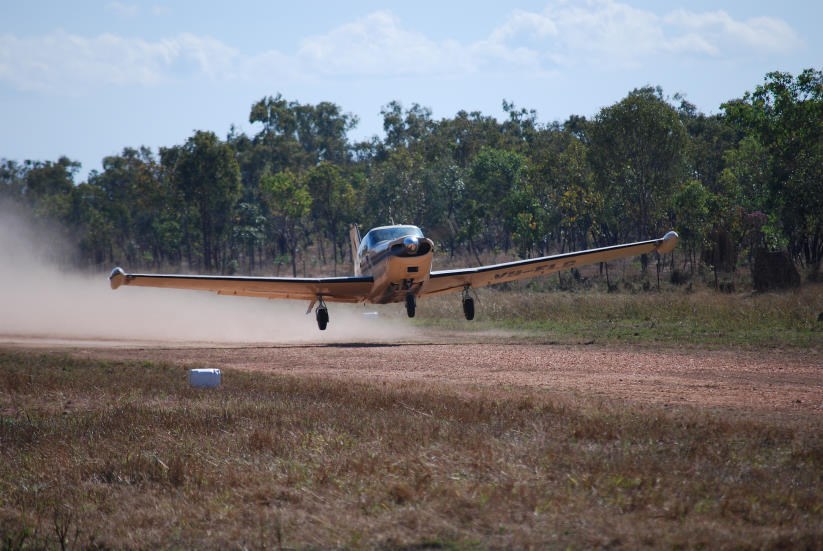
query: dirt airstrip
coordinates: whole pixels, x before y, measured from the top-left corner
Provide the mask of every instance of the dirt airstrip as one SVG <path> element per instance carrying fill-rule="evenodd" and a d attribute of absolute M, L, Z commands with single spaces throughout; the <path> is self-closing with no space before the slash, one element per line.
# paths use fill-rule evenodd
<path fill-rule="evenodd" d="M 137 342 L 90 339 L 64 339 L 0 335 L 0 347 L 33 348 L 58 351 L 85 358 L 164 361 L 194 367 L 253 370 L 274 373 L 370 381 L 442 383 L 457 387 L 468 385 L 532 389 L 676 407 L 681 406 L 777 414 L 781 417 L 815 417 L 823 412 L 823 357 L 819 350 L 704 350 L 696 348 L 609 347 L 598 345 L 535 344 L 512 335 L 442 334 L 427 330 L 403 342 L 324 342 L 319 337 L 315 342 L 272 344 L 232 344 L 168 341 L 161 340 Z"/>

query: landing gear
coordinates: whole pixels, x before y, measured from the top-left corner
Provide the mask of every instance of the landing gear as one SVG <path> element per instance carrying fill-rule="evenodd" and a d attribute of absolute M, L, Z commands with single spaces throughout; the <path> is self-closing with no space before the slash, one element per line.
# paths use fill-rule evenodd
<path fill-rule="evenodd" d="M 407 314 L 409 318 L 413 318 L 415 316 L 416 308 L 416 296 L 410 293 L 406 295 L 406 308 Z"/>
<path fill-rule="evenodd" d="M 469 292 L 470 286 L 465 286 L 463 290 L 462 297 L 462 305 L 465 319 L 470 321 L 474 319 L 475 312 L 474 303 L 474 298 L 470 296 Z"/>
<path fill-rule="evenodd" d="M 320 296 L 319 303 L 316 309 L 316 319 L 318 327 L 321 331 L 326 329 L 329 322 L 329 315 L 328 310 L 324 302 Z"/>

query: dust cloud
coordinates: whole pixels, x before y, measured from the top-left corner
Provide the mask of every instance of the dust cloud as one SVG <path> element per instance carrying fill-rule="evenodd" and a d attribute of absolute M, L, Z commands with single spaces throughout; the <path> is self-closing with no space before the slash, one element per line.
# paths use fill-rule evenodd
<path fill-rule="evenodd" d="M 307 302 L 223 296 L 200 291 L 122 287 L 115 291 L 109 287 L 108 270 L 98 274 L 84 274 L 61 267 L 57 259 L 66 255 L 67 247 L 61 246 L 55 232 L 37 230 L 22 217 L 0 205 L 0 343 L 40 340 L 46 343 L 63 340 L 115 345 L 122 343 L 232 344 L 355 342 L 378 342 L 409 341 L 417 332 L 413 326 L 390 310 L 402 308 L 399 304 L 386 306 L 329 304 L 331 321 L 326 331 L 318 331 L 313 313 L 306 316 Z M 378 316 L 364 314 L 379 311 Z"/>

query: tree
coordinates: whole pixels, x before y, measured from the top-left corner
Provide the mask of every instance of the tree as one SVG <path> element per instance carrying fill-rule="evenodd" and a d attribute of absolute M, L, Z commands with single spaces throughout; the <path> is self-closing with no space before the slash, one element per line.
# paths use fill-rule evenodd
<path fill-rule="evenodd" d="M 425 141 L 434 128 L 434 124 L 431 118 L 431 110 L 416 103 L 403 113 L 402 104 L 396 101 L 392 101 L 380 110 L 383 117 L 383 128 L 386 134 L 385 142 L 388 149 L 404 147 L 408 148 Z"/>
<path fill-rule="evenodd" d="M 289 167 L 296 170 L 308 168 L 320 162 L 345 163 L 349 160 L 347 133 L 357 125 L 358 119 L 354 115 L 343 113 L 337 105 L 329 102 L 322 102 L 314 106 L 286 100 L 278 93 L 276 96 L 263 98 L 252 106 L 248 122 L 263 124 L 263 129 L 255 137 L 254 141 L 268 153 L 269 169 L 277 172 Z"/>
<path fill-rule="evenodd" d="M 513 102 L 503 100 L 502 105 L 504 111 L 509 115 L 509 119 L 501 125 L 501 131 L 507 147 L 519 152 L 525 152 L 527 146 L 533 143 L 538 132 L 537 113 L 535 110 L 528 110 L 525 108 L 518 109 Z"/>
<path fill-rule="evenodd" d="M 262 246 L 265 241 L 266 235 L 267 218 L 261 214 L 261 208 L 258 203 L 240 202 L 237 206 L 233 227 L 233 241 L 240 246 L 247 262 L 247 273 L 252 274 L 256 267 L 255 261 L 258 256 L 257 252 Z"/>
<path fill-rule="evenodd" d="M 349 161 L 347 133 L 357 125 L 358 121 L 357 117 L 351 114 L 344 114 L 336 104 L 329 102 L 322 102 L 314 106 L 292 103 L 296 114 L 298 141 L 306 152 L 311 155 L 315 163 L 327 162 L 342 165 Z"/>
<path fill-rule="evenodd" d="M 207 271 L 226 268 L 226 252 L 234 208 L 241 192 L 240 173 L 233 149 L 227 144 L 220 141 L 214 133 L 198 131 L 175 153 L 161 151 L 161 155 L 165 154 L 168 160 L 174 159 L 172 177 L 186 204 L 193 209 L 190 213 L 196 220 L 202 242 L 201 253 L 204 267 Z"/>
<path fill-rule="evenodd" d="M 63 223 L 67 222 L 71 208 L 71 196 L 74 189 L 74 178 L 76 173 L 80 168 L 80 163 L 73 161 L 64 156 L 55 163 L 48 161 L 42 163 L 38 162 L 34 163 L 27 161 L 25 170 L 24 185 L 22 192 L 24 200 L 32 209 L 36 216 Z"/>
<path fill-rule="evenodd" d="M 0 162 L 0 199 L 22 200 L 25 176 L 25 168 L 14 161 L 3 159 Z"/>
<path fill-rule="evenodd" d="M 434 141 L 437 150 L 449 153 L 454 163 L 461 169 L 467 169 L 472 160 L 483 147 L 497 148 L 501 142 L 501 133 L 500 124 L 492 117 L 482 115 L 478 110 L 470 113 L 460 110 L 453 119 L 445 119 L 436 124 L 430 139 Z"/>
<path fill-rule="evenodd" d="M 122 249 L 122 245 L 118 240 L 117 231 L 106 209 L 108 203 L 103 190 L 94 184 L 82 183 L 75 189 L 76 202 L 75 215 L 78 221 L 76 226 L 80 233 L 78 246 L 85 259 L 98 266 L 117 262 L 117 257 Z"/>
<path fill-rule="evenodd" d="M 539 186 L 545 220 L 543 233 L 546 244 L 542 252 L 546 250 L 550 238 L 558 240 L 562 251 L 584 248 L 597 243 L 604 202 L 602 193 L 594 186 L 594 177 L 588 159 L 588 147 L 578 136 L 565 128 L 546 127 L 539 132 L 535 139 L 531 180 L 535 187 Z"/>
<path fill-rule="evenodd" d="M 260 184 L 262 195 L 272 214 L 272 218 L 283 249 L 289 254 L 291 263 L 293 276 L 297 277 L 297 253 L 299 245 L 300 228 L 306 221 L 311 210 L 312 200 L 308 187 L 303 180 L 299 178 L 289 170 L 272 175 L 265 175 Z"/>
<path fill-rule="evenodd" d="M 731 101 L 721 105 L 730 121 L 745 134 L 754 138 L 766 149 L 770 160 L 768 209 L 782 221 L 791 253 L 811 265 L 820 263 L 823 257 L 823 180 L 820 176 L 820 168 L 823 163 L 823 99 L 823 71 L 807 69 L 795 78 L 790 73 L 772 72 L 766 75 L 765 84 L 758 86 L 753 93 L 747 92 L 742 99 Z"/>
<path fill-rule="evenodd" d="M 721 192 L 719 181 L 724 165 L 724 155 L 728 149 L 734 147 L 739 138 L 739 132 L 736 132 L 726 117 L 719 115 L 708 116 L 697 111 L 695 106 L 681 98 L 681 103 L 678 109 L 679 116 L 685 127 L 688 135 L 685 152 L 686 170 L 689 178 L 701 182 L 712 194 Z"/>
<path fill-rule="evenodd" d="M 613 221 L 610 232 L 620 240 L 630 237 L 640 240 L 649 238 L 660 231 L 665 219 L 665 210 L 676 184 L 683 179 L 686 133 L 676 111 L 662 99 L 662 90 L 648 87 L 633 91 L 622 101 L 599 112 L 589 130 L 590 143 L 589 156 L 601 191 L 608 199 Z"/>
<path fill-rule="evenodd" d="M 691 180 L 680 188 L 674 196 L 672 201 L 677 228 L 683 241 L 683 245 L 686 250 L 686 257 L 690 265 L 690 272 L 694 272 L 697 261 L 712 224 L 712 207 L 716 202 L 716 198 L 698 180 Z"/>
<path fill-rule="evenodd" d="M 348 224 L 352 222 L 355 200 L 354 190 L 351 184 L 343 178 L 338 168 L 330 163 L 322 162 L 305 173 L 303 179 L 312 199 L 312 213 L 316 226 L 331 243 L 333 256 L 334 270 L 336 275 L 339 252 L 345 250 L 343 245 L 347 240 L 347 233 Z"/>
<path fill-rule="evenodd" d="M 533 213 L 533 204 L 527 200 L 528 196 L 525 179 L 527 165 L 525 157 L 517 153 L 491 148 L 483 148 L 472 162 L 466 182 L 466 194 L 462 207 L 462 229 L 471 247 L 476 246 L 474 238 L 481 237 L 486 247 L 491 248 L 497 246 L 507 249 L 511 244 L 511 238 L 518 215 L 525 213 L 529 214 Z"/>
<path fill-rule="evenodd" d="M 390 222 L 414 224 L 420 226 L 433 226 L 443 222 L 444 212 L 448 205 L 444 200 L 440 181 L 442 164 L 434 162 L 426 163 L 421 152 L 413 152 L 406 148 L 398 148 L 390 153 L 387 159 L 377 166 L 368 180 L 368 203 L 366 207 L 366 213 L 372 223 L 383 224 Z"/>
<path fill-rule="evenodd" d="M 169 232 L 169 224 L 175 224 L 177 217 L 174 201 L 167 182 L 162 176 L 161 167 L 154 157 L 150 149 L 143 147 L 139 149 L 127 148 L 119 155 L 104 157 L 102 173 L 92 172 L 88 184 L 99 190 L 100 194 L 85 194 L 86 199 L 94 204 L 94 209 L 105 217 L 112 232 L 118 255 L 130 265 L 145 264 L 158 267 L 165 258 L 176 258 L 180 242 L 172 238 L 175 232 Z M 104 227 L 98 223 L 95 227 Z"/>

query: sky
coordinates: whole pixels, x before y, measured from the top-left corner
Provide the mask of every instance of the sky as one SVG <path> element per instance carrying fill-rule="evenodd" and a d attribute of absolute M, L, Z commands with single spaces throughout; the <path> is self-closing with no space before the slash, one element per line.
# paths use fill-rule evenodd
<path fill-rule="evenodd" d="M 64 155 L 83 164 L 77 182 L 102 169 L 102 159 L 128 147 L 181 145 L 198 130 L 209 130 L 224 138 L 232 129 L 252 135 L 260 129 L 247 121 L 251 106 L 260 99 L 280 93 L 285 99 L 309 105 L 329 100 L 360 120 L 351 137 L 352 141 L 383 135 L 381 109 L 395 99 L 407 108 L 415 103 L 430 108 L 434 119 L 450 118 L 463 109 L 503 119 L 502 100 L 536 111 L 539 123 L 563 122 L 571 115 L 591 116 L 624 98 L 634 88 L 659 85 L 666 96 L 682 95 L 704 113 L 718 113 L 723 102 L 753 91 L 770 71 L 799 72 L 823 67 L 823 3 L 794 0 L 775 1 L 579 0 L 370 1 L 271 0 L 219 2 L 184 0 L 162 1 L 0 1 L 0 159 L 54 161 Z"/>

